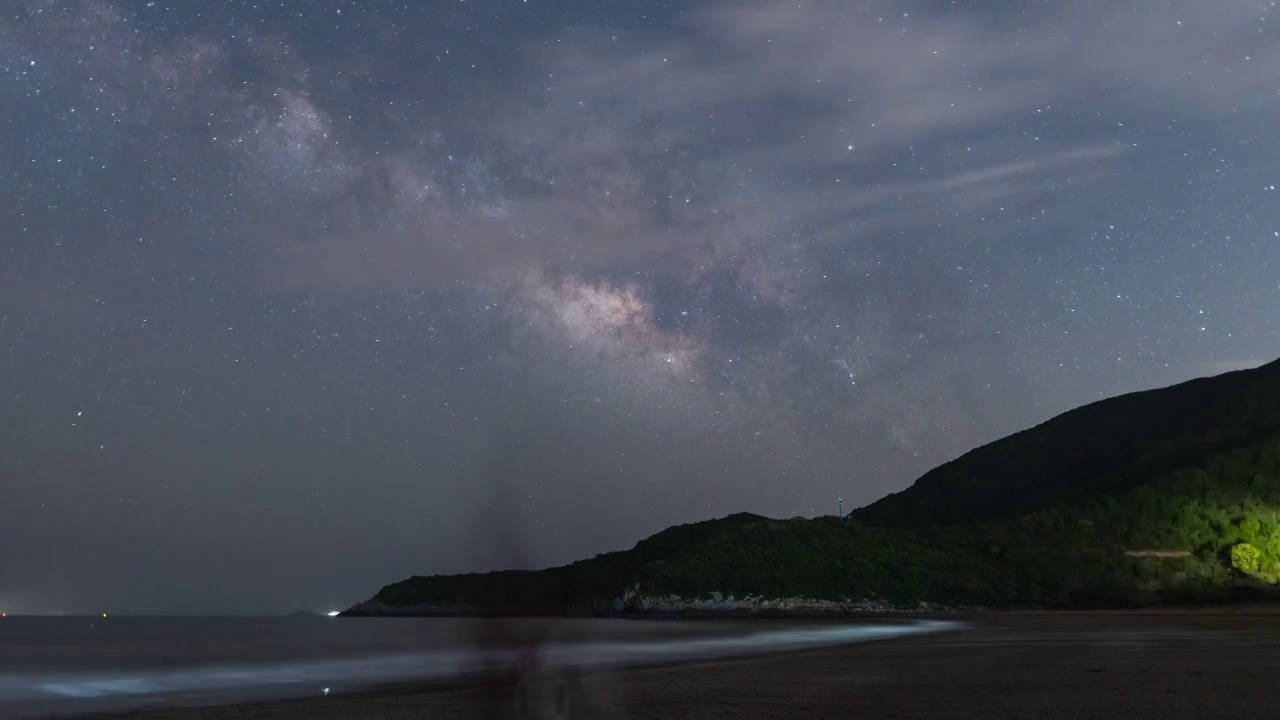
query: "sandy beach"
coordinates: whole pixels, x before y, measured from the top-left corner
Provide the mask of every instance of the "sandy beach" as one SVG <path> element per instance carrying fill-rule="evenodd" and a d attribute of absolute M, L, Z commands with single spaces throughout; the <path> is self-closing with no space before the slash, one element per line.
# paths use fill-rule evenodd
<path fill-rule="evenodd" d="M 607 689 L 626 717 L 638 720 L 721 718 L 971 718 L 1011 720 L 1017 718 L 1197 718 L 1280 718 L 1280 615 L 1273 611 L 1230 609 L 1198 612 L 1058 613 L 981 616 L 963 632 L 868 643 L 801 653 L 629 670 L 591 681 Z M 154 710 L 107 717 L 137 720 L 313 720 L 341 720 L 478 717 L 494 689 L 472 684 L 404 686 L 350 695 L 201 709 Z"/>

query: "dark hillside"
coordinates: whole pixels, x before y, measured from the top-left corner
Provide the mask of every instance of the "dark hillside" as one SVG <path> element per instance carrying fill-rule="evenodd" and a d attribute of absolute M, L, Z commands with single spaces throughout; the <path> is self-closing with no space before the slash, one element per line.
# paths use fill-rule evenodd
<path fill-rule="evenodd" d="M 390 608 L 469 608 L 478 612 L 508 613 L 518 610 L 540 613 L 565 611 L 576 605 L 592 605 L 600 599 L 617 597 L 627 582 L 647 564 L 658 561 L 714 535 L 766 519 L 749 513 L 738 513 L 721 518 L 670 527 L 637 543 L 631 550 L 606 553 L 565 566 L 538 571 L 514 570 L 447 576 L 416 576 L 385 586 L 368 602 Z"/>
<path fill-rule="evenodd" d="M 1120 396 L 1080 407 L 1037 426 L 976 449 L 925 474 L 910 487 L 851 513 L 866 524 L 890 527 L 913 527 L 979 521 L 1117 490 L 1196 463 L 1210 455 L 1261 441 L 1280 431 L 1280 360 L 1259 368 L 1193 380 L 1175 386 Z"/>
<path fill-rule="evenodd" d="M 919 608 L 919 604 L 1008 607 L 1104 607 L 1274 599 L 1280 582 L 1280 367 L 1279 363 L 1095 403 L 976 450 L 925 475 L 913 487 L 858 511 L 850 518 L 772 520 L 746 513 L 669 528 L 625 550 L 546 570 L 412 578 L 386 587 L 354 613 L 555 614 L 841 613 L 860 608 Z"/>

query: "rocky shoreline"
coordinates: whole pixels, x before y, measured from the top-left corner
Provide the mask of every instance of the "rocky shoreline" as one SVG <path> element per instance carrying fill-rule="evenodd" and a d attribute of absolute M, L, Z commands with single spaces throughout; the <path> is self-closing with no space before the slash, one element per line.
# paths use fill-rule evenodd
<path fill-rule="evenodd" d="M 346 617 L 484 617 L 488 616 L 525 617 L 549 616 L 570 617 L 658 619 L 667 618 L 689 619 L 696 618 L 831 618 L 856 616 L 944 614 L 981 612 L 985 608 L 959 608 L 922 602 L 908 606 L 895 605 L 878 600 L 836 601 L 794 597 L 790 598 L 736 597 L 713 593 L 704 598 L 687 598 L 675 595 L 650 596 L 631 589 L 620 598 L 593 605 L 499 607 L 424 605 L 405 607 L 390 606 L 372 600 L 360 603 L 340 614 Z"/>

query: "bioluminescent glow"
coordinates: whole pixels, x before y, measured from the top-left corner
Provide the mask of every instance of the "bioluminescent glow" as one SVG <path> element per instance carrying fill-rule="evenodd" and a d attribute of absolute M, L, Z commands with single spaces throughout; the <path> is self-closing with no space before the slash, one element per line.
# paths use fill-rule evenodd
<path fill-rule="evenodd" d="M 0 714 L 8 718 L 62 711 L 86 712 L 95 708 L 129 709 L 162 700 L 172 703 L 199 704 L 245 697 L 270 698 L 334 693 L 387 682 L 445 679 L 470 675 L 519 661 L 523 650 L 463 649 L 318 660 L 194 667 L 166 671 L 13 673 L 0 675 Z M 960 630 L 966 627 L 963 623 L 944 621 L 922 621 L 887 624 L 819 625 L 770 630 L 736 636 L 636 642 L 609 642 L 574 644 L 549 644 L 539 649 L 545 666 L 614 669 L 642 664 L 686 660 L 700 660 L 805 649 Z"/>

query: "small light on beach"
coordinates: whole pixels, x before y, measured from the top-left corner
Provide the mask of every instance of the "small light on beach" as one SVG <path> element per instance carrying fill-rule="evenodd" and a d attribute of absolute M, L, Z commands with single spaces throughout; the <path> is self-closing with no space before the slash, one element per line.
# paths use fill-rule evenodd
<path fill-rule="evenodd" d="M 340 611 L 332 611 L 328 612 L 328 616 L 331 617 L 336 617 L 340 615 Z"/>
<path fill-rule="evenodd" d="M 0 618 L 7 618 L 7 612 L 0 612 Z"/>
<path fill-rule="evenodd" d="M 105 618 L 107 617 L 107 613 L 103 612 L 105 613 L 102 613 L 102 617 Z"/>
<path fill-rule="evenodd" d="M 328 695 L 330 692 L 330 688 L 327 687 L 323 688 L 322 693 L 324 695 Z"/>

